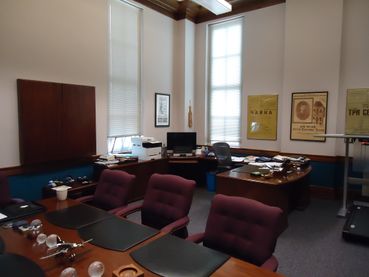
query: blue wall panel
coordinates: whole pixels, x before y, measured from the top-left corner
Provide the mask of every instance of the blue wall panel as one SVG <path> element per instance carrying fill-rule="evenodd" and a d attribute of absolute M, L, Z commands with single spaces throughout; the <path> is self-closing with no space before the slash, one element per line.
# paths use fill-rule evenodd
<path fill-rule="evenodd" d="M 12 197 L 20 198 L 31 201 L 34 200 L 38 200 L 42 198 L 42 188 L 48 184 L 49 180 L 63 180 L 67 177 L 70 176 L 74 178 L 85 176 L 92 180 L 93 174 L 93 165 L 86 165 L 88 166 L 75 167 L 67 169 L 38 174 L 11 176 L 9 177 L 9 181 L 10 189 Z"/>

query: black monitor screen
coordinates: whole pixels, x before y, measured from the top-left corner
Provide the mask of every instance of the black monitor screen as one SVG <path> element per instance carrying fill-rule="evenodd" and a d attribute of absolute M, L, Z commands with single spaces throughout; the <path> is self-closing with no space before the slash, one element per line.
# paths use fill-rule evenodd
<path fill-rule="evenodd" d="M 172 151 L 175 153 L 192 153 L 193 150 L 196 150 L 196 132 L 168 132 L 167 135 L 167 150 Z"/>

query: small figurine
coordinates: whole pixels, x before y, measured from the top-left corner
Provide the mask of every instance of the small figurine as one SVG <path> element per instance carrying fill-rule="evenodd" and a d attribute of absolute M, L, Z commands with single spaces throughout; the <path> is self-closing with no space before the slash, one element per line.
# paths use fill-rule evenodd
<path fill-rule="evenodd" d="M 66 242 L 62 240 L 58 235 L 57 238 L 57 242 L 54 246 L 50 247 L 49 247 L 48 251 L 51 250 L 55 250 L 53 253 L 42 257 L 39 259 L 46 259 L 52 257 L 61 257 L 66 258 L 70 261 L 71 261 L 75 258 L 76 254 L 72 252 L 72 250 L 77 248 L 82 247 L 87 243 L 93 240 L 91 239 L 87 240 L 80 243 L 76 243 Z"/>

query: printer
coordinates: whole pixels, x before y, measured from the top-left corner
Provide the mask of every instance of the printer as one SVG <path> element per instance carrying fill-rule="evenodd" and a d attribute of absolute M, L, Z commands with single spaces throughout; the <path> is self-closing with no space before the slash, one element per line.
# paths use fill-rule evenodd
<path fill-rule="evenodd" d="M 147 160 L 160 159 L 162 156 L 161 152 L 162 150 L 162 142 L 158 141 L 156 141 L 151 137 L 137 136 L 131 138 L 132 146 L 132 155 L 137 156 L 138 156 L 139 159 L 143 160 Z"/>

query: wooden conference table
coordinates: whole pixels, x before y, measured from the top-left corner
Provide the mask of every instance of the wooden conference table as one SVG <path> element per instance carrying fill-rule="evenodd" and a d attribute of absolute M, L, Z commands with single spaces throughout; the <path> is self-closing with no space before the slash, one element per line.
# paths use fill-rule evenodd
<path fill-rule="evenodd" d="M 40 260 L 41 256 L 45 255 L 45 249 L 40 249 L 40 246 L 35 246 L 36 242 L 27 238 L 22 234 L 11 229 L 0 228 L 0 237 L 4 241 L 5 247 L 5 253 L 12 253 L 21 255 L 30 259 L 39 265 L 45 273 L 46 276 L 59 276 L 62 270 L 70 265 L 77 270 L 79 276 L 87 276 L 87 270 L 89 265 L 96 260 L 103 262 L 105 267 L 105 272 L 103 276 L 112 276 L 112 272 L 122 266 L 132 264 L 144 272 L 144 276 L 157 276 L 136 263 L 129 254 L 147 244 L 164 236 L 164 233 L 159 233 L 153 237 L 123 252 L 105 249 L 88 243 L 82 248 L 76 250 L 77 256 L 75 262 L 59 264 L 56 259 L 51 258 Z M 254 276 L 277 277 L 282 275 L 265 270 L 244 261 L 232 257 L 219 268 L 211 276 Z M 43 232 L 47 234 L 57 234 L 64 240 L 70 242 L 80 242 L 81 240 L 76 230 L 59 227 L 48 222 L 45 217 L 45 213 L 40 213 L 25 218 L 29 221 L 37 218 L 41 220 L 43 224 Z M 45 206 L 48 212 L 75 206 L 79 202 L 69 199 L 63 201 L 59 201 L 54 198 L 50 198 L 39 201 L 39 203 Z M 191 271 L 191 267 L 187 270 Z"/>

